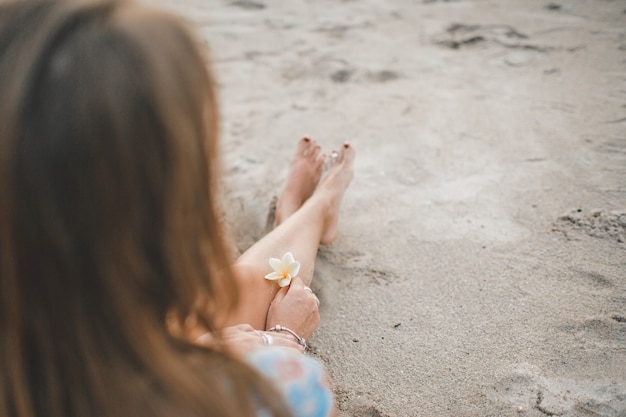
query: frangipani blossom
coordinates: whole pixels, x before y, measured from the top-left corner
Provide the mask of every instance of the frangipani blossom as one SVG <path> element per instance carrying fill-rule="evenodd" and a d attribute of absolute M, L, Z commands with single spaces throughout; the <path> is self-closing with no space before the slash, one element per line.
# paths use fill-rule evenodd
<path fill-rule="evenodd" d="M 269 259 L 269 263 L 272 268 L 275 271 L 265 276 L 265 279 L 278 281 L 279 287 L 284 287 L 290 285 L 291 279 L 298 275 L 301 263 L 295 260 L 291 252 L 288 252 L 283 255 L 282 259 L 272 258 Z"/>

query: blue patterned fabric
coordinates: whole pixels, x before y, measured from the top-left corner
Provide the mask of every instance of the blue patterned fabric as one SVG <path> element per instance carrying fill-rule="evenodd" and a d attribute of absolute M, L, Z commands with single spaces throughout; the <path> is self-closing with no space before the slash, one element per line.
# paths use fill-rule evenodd
<path fill-rule="evenodd" d="M 279 392 L 283 394 L 295 417 L 329 417 L 333 410 L 333 396 L 326 373 L 322 365 L 318 361 L 290 349 L 276 348 L 268 348 L 256 351 L 247 357 L 248 362 L 273 383 Z M 261 412 L 258 416 L 265 416 L 267 413 Z"/>

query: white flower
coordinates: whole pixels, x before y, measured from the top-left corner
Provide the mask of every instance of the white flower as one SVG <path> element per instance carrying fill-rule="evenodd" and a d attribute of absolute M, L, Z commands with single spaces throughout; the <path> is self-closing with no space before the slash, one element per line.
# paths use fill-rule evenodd
<path fill-rule="evenodd" d="M 288 252 L 283 255 L 282 259 L 272 258 L 269 259 L 269 263 L 272 268 L 275 271 L 265 276 L 265 279 L 278 281 L 279 287 L 284 287 L 289 285 L 291 281 L 299 272 L 301 264 L 295 260 L 291 252 Z"/>

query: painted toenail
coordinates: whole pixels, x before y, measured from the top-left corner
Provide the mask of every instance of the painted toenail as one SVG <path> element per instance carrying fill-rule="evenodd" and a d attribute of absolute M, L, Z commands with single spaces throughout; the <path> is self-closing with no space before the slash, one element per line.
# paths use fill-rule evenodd
<path fill-rule="evenodd" d="M 349 143 L 344 143 L 344 148 L 349 148 L 350 144 L 349 146 Z"/>
<path fill-rule="evenodd" d="M 305 136 L 303 139 L 305 142 L 309 142 L 310 140 L 310 138 Z"/>

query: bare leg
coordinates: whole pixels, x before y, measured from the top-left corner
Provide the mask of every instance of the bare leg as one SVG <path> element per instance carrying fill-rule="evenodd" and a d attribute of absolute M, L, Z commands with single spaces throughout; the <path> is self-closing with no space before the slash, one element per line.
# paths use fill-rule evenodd
<path fill-rule="evenodd" d="M 269 257 L 280 257 L 289 250 L 302 265 L 299 275 L 306 285 L 310 285 L 314 270 L 314 263 L 320 243 L 327 244 L 332 242 L 336 236 L 339 211 L 341 200 L 353 176 L 353 162 L 355 155 L 355 148 L 346 142 L 338 153 L 337 158 L 333 159 L 327 173 L 313 193 L 300 208 L 287 217 L 289 209 L 281 213 L 282 222 L 274 229 L 244 253 L 235 263 L 234 268 L 241 291 L 240 303 L 236 311 L 228 319 L 226 324 L 248 323 L 257 328 L 264 328 L 267 311 L 278 289 L 276 283 L 263 279 L 264 275 L 272 271 L 268 263 Z"/>
<path fill-rule="evenodd" d="M 325 156 L 321 153 L 321 147 L 312 139 L 305 137 L 298 142 L 295 153 L 290 163 L 289 172 L 285 185 L 281 193 L 277 203 L 274 227 L 281 223 L 292 214 L 298 210 L 303 204 L 314 192 L 321 178 Z"/>

